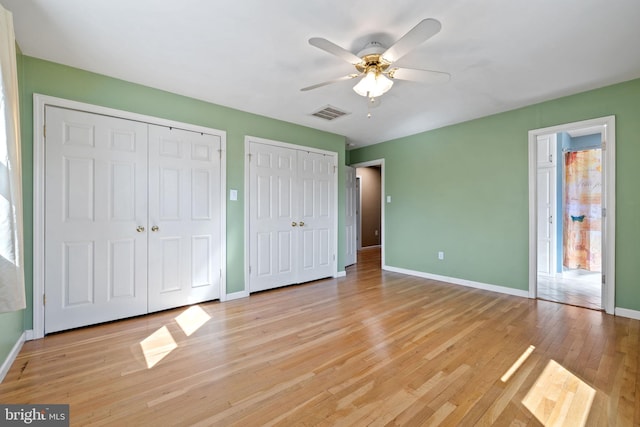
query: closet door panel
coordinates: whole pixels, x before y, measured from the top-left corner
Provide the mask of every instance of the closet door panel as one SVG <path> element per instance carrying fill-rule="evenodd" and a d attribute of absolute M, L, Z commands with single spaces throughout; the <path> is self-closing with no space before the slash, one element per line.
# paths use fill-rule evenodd
<path fill-rule="evenodd" d="M 334 159 L 330 156 L 312 152 L 298 151 L 298 169 L 300 220 L 303 225 L 300 228 L 299 238 L 302 249 L 298 262 L 298 282 L 305 282 L 331 276 L 333 275 L 334 220 L 333 216 L 334 206 L 333 188 L 335 169 Z"/>
<path fill-rule="evenodd" d="M 295 196 L 296 154 L 294 150 L 258 143 L 250 143 L 250 193 L 249 197 L 250 225 L 250 291 L 254 292 L 290 284 L 296 283 L 297 227 Z"/>
<path fill-rule="evenodd" d="M 47 134 L 45 152 L 45 297 L 45 333 L 53 332 L 147 313 L 147 272 L 146 233 L 137 231 L 137 226 L 146 226 L 147 206 L 146 177 L 147 173 L 147 124 L 73 110 L 47 106 L 45 112 Z"/>
<path fill-rule="evenodd" d="M 221 249 L 220 222 L 221 142 L 219 137 L 210 135 L 158 126 L 149 125 L 149 285 L 149 312 L 220 298 L 220 265 Z"/>

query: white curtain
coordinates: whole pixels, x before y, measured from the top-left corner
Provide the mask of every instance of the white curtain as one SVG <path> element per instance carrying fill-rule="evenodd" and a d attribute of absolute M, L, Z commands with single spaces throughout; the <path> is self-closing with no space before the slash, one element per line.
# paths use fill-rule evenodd
<path fill-rule="evenodd" d="M 19 124 L 19 106 L 15 39 L 12 14 L 0 5 L 0 154 L 0 313 L 26 308 L 25 293 L 23 255 L 22 199 L 20 139 Z"/>

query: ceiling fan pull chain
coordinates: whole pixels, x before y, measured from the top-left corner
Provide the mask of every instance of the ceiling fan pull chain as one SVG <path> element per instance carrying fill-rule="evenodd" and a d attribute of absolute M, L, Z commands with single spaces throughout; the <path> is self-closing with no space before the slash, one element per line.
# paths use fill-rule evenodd
<path fill-rule="evenodd" d="M 367 118 L 371 118 L 372 117 L 371 112 L 371 105 L 375 102 L 375 98 L 374 97 L 370 97 L 367 101 Z"/>

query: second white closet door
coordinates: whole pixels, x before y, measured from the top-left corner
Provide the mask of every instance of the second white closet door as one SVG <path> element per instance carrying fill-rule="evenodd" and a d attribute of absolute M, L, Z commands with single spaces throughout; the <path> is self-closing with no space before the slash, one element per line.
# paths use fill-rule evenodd
<path fill-rule="evenodd" d="M 333 272 L 335 227 L 334 222 L 334 201 L 332 184 L 334 180 L 335 168 L 333 159 L 325 155 L 311 152 L 297 151 L 298 213 L 299 222 L 298 227 L 300 249 L 298 253 L 298 271 L 297 282 L 301 283 L 331 276 Z"/>
<path fill-rule="evenodd" d="M 149 125 L 149 252 L 149 288 L 148 306 L 150 312 L 220 298 L 221 245 L 220 226 L 220 154 L 221 142 L 220 137 L 181 130 Z"/>
<path fill-rule="evenodd" d="M 249 192 L 250 218 L 249 243 L 250 273 L 250 291 L 254 292 L 318 279 L 333 275 L 335 258 L 334 249 L 335 230 L 334 219 L 334 160 L 331 156 L 272 145 L 252 142 L 250 146 L 250 188 Z"/>

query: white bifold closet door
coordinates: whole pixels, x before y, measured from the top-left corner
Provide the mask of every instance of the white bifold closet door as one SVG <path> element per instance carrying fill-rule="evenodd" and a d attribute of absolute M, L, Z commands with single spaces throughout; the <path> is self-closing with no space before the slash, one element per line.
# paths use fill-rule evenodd
<path fill-rule="evenodd" d="M 254 292 L 333 276 L 335 268 L 334 240 L 335 236 L 335 158 L 328 155 L 261 143 L 251 142 L 249 146 L 250 154 L 249 211 L 249 259 L 250 291 Z"/>
<path fill-rule="evenodd" d="M 219 298 L 221 246 L 220 225 L 220 137 L 182 130 L 150 125 L 149 130 L 149 246 L 149 279 L 148 306 L 150 312 L 203 301 Z"/>
<path fill-rule="evenodd" d="M 220 141 L 218 137 L 156 126 L 140 122 L 61 108 L 46 106 L 45 211 L 45 333 L 53 332 L 147 313 L 153 311 L 219 298 L 220 274 L 220 194 Z"/>

